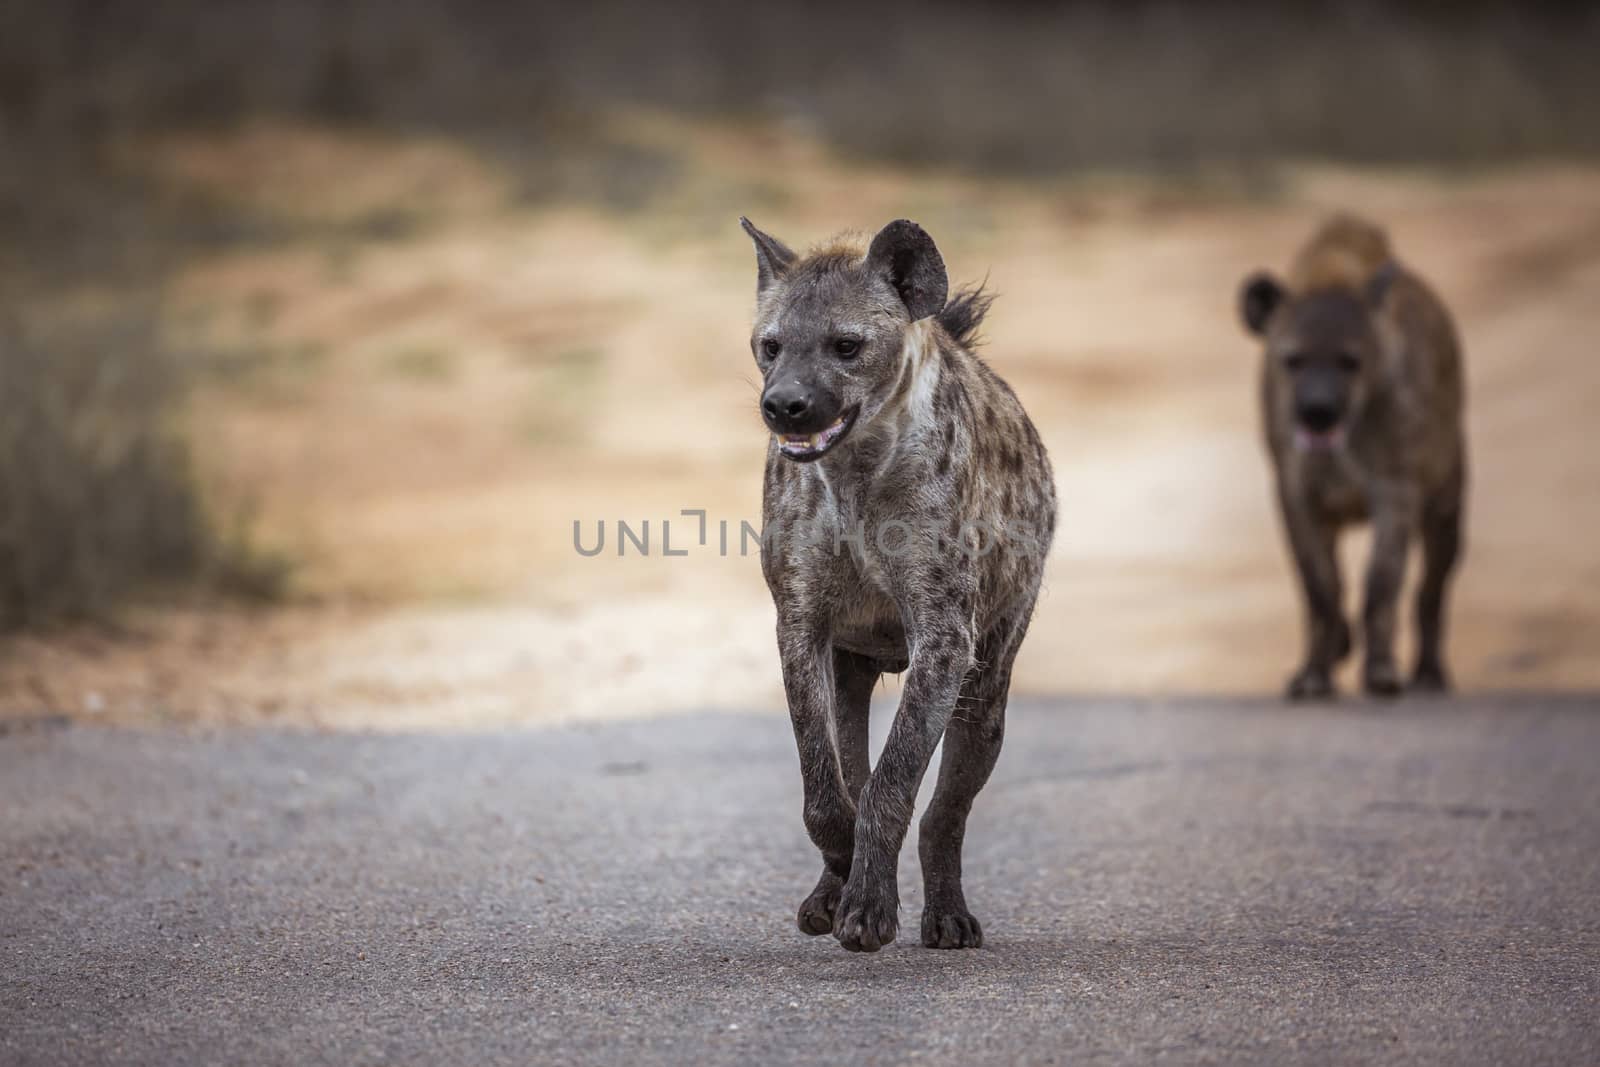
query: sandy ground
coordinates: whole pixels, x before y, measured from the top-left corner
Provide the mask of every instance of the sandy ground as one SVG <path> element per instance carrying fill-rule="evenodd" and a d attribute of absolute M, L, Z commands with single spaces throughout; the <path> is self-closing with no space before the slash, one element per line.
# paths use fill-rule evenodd
<path fill-rule="evenodd" d="M 956 279 L 987 278 L 1000 296 L 988 327 L 987 357 L 1013 384 L 1042 430 L 1057 470 L 1064 520 L 1015 685 L 1024 692 L 1276 692 L 1299 652 L 1298 605 L 1272 511 L 1252 396 L 1257 356 L 1234 319 L 1235 284 L 1251 267 L 1282 266 L 1310 226 L 1336 208 L 1375 216 L 1457 312 L 1468 352 L 1473 479 L 1468 552 L 1451 617 L 1454 670 L 1463 689 L 1600 688 L 1600 453 L 1591 440 L 1600 398 L 1600 171 L 1542 167 L 1457 177 L 1294 169 L 1246 196 L 1219 180 L 1010 182 L 843 163 L 803 136 L 639 118 L 609 131 L 618 142 L 671 156 L 672 180 L 644 207 L 530 200 L 511 171 L 452 141 L 372 138 L 266 124 L 223 136 L 146 145 L 141 164 L 316 236 L 196 260 L 171 288 L 171 328 L 196 350 L 224 353 L 231 371 L 206 375 L 191 417 L 215 500 L 255 516 L 258 539 L 300 561 L 289 604 L 269 611 L 187 606 L 140 610 L 117 633 L 85 629 L 14 640 L 0 650 L 0 714 L 63 712 L 116 719 L 279 719 L 335 726 L 490 725 L 709 707 L 772 708 L 781 702 L 769 605 L 753 552 L 738 553 L 738 524 L 757 521 L 764 440 L 746 343 L 754 269 L 739 213 L 798 245 L 909 215 L 932 230 Z M 651 529 L 650 553 L 617 554 L 617 521 Z M 360 238 L 336 224 L 391 216 L 418 222 Z M 604 522 L 606 551 L 590 559 L 574 551 L 574 522 L 589 546 Z M 703 547 L 686 509 L 706 509 L 710 535 Z M 1351 537 L 1345 558 L 1359 567 L 1362 539 Z M 718 551 L 720 522 L 730 526 L 729 554 Z"/>

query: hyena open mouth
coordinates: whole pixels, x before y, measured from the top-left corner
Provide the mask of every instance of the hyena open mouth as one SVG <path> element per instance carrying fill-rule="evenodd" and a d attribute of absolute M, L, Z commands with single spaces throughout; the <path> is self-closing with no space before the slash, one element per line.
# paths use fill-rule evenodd
<path fill-rule="evenodd" d="M 805 462 L 816 460 L 836 446 L 848 433 L 853 426 L 859 412 L 859 405 L 848 409 L 832 424 L 823 430 L 812 434 L 777 434 L 780 452 L 789 459 Z"/>
<path fill-rule="evenodd" d="M 1343 425 L 1336 425 L 1328 430 L 1315 430 L 1302 426 L 1296 426 L 1294 433 L 1294 444 L 1300 451 L 1315 452 L 1333 451 L 1343 448 L 1346 438 L 1346 432 Z"/>

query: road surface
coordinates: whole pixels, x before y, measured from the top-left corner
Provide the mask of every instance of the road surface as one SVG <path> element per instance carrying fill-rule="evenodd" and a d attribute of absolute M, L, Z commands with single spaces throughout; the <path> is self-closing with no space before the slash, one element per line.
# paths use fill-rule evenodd
<path fill-rule="evenodd" d="M 797 770 L 784 715 L 719 715 L 490 735 L 131 732 L 44 720 L 0 736 L 0 1063 L 999 1063 L 1600 1063 L 1600 697 L 1570 695 L 1288 708 L 1271 702 L 1080 700 L 1014 706 L 1006 752 L 971 821 L 967 897 L 986 927 L 984 950 L 936 953 L 915 944 L 920 902 L 913 843 L 902 860 L 902 939 L 871 957 L 798 934 L 791 917 L 819 868 L 800 826 Z"/>

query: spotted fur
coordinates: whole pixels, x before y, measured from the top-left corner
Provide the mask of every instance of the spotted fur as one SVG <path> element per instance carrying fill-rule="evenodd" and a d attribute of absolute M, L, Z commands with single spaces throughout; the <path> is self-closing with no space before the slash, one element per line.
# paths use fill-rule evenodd
<path fill-rule="evenodd" d="M 804 783 L 804 822 L 825 863 L 818 885 L 799 907 L 798 924 L 806 934 L 832 933 L 847 950 L 874 951 L 895 938 L 898 928 L 897 858 L 911 819 L 913 801 L 937 743 L 945 742 L 937 789 L 919 830 L 926 895 L 920 935 L 928 947 L 977 947 L 983 935 L 963 896 L 960 858 L 967 813 L 999 756 L 1012 663 L 1028 626 L 1057 517 L 1052 472 L 1042 440 L 1013 392 L 970 347 L 992 299 L 980 286 L 948 298 L 944 264 L 930 237 L 905 220 L 888 225 L 867 246 L 835 244 L 803 257 L 746 223 L 758 251 L 758 302 L 751 348 L 764 377 L 763 404 L 769 427 L 811 430 L 857 412 L 842 441 L 813 462 L 795 462 L 772 438 L 766 464 L 764 512 L 763 571 L 776 608 L 778 646 Z M 903 696 L 876 767 L 866 751 L 870 694 L 882 672 L 907 672 Z M 797 537 L 792 530 L 821 525 L 833 537 Z M 840 356 L 840 339 L 860 341 L 849 357 Z"/>

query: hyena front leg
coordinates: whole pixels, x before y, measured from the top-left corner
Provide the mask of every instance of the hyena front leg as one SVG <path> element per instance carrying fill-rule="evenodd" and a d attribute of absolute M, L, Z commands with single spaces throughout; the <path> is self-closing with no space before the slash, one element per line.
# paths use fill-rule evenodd
<path fill-rule="evenodd" d="M 1337 557 L 1337 526 L 1312 512 L 1291 493 L 1280 490 L 1280 500 L 1287 536 L 1303 588 L 1306 614 L 1306 649 L 1304 662 L 1288 682 L 1287 695 L 1290 699 L 1324 698 L 1333 695 L 1332 670 L 1349 653 L 1351 645 L 1350 629 L 1342 608 L 1343 587 Z"/>
<path fill-rule="evenodd" d="M 830 877 L 842 885 L 850 873 L 854 844 L 855 804 L 845 782 L 831 724 L 835 702 L 832 651 L 825 634 L 779 622 L 779 648 L 784 684 L 801 766 L 804 801 L 803 816 L 808 835 L 823 855 L 824 875 L 817 891 L 823 891 Z M 806 910 L 816 892 L 802 906 L 797 919 L 802 932 L 812 933 L 813 916 Z"/>
<path fill-rule="evenodd" d="M 870 772 L 869 717 L 871 695 L 880 673 L 874 660 L 836 648 L 833 653 L 834 701 L 839 757 L 849 798 L 856 804 Z M 848 872 L 840 873 L 825 863 L 817 885 L 800 906 L 797 919 L 801 931 L 809 935 L 832 933 L 839 898 Z"/>
<path fill-rule="evenodd" d="M 1398 599 L 1404 579 L 1415 511 L 1405 493 L 1380 497 L 1373 506 L 1373 542 L 1366 576 L 1362 617 L 1365 652 L 1363 671 L 1363 686 L 1370 695 L 1385 697 L 1397 695 L 1403 687 L 1393 652 Z"/>
<path fill-rule="evenodd" d="M 1442 652 L 1445 604 L 1449 581 L 1460 554 L 1462 535 L 1463 478 L 1459 475 L 1425 504 L 1422 517 L 1424 572 L 1416 594 L 1416 619 L 1418 631 L 1417 657 L 1412 682 L 1413 688 L 1424 691 L 1441 692 L 1448 690 L 1450 683 Z"/>
<path fill-rule="evenodd" d="M 1031 608 L 1020 615 L 1021 623 L 1001 627 L 980 641 L 973 670 L 967 675 L 943 738 L 943 752 L 936 791 L 920 823 L 919 851 L 925 886 L 925 904 L 920 931 L 923 945 L 934 948 L 982 947 L 983 936 L 980 922 L 968 911 L 962 886 L 962 848 L 967 819 L 975 797 L 988 780 L 1000 752 L 1004 734 L 1005 712 L 1012 665 L 1026 627 Z"/>
<path fill-rule="evenodd" d="M 947 727 L 964 676 L 971 665 L 974 645 L 969 615 L 948 612 L 923 616 L 912 639 L 912 652 L 905 689 L 883 751 L 861 794 L 855 831 L 855 850 L 846 884 L 842 890 L 834 932 L 844 948 L 853 951 L 875 951 L 894 939 L 898 931 L 897 858 L 911 819 L 915 797 L 933 751 Z"/>

